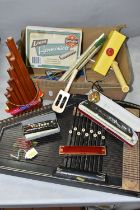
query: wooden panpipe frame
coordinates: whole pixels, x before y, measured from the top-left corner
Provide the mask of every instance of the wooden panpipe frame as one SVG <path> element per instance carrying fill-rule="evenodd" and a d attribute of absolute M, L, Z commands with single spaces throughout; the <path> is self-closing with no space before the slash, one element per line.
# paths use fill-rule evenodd
<path fill-rule="evenodd" d="M 14 40 L 11 36 L 6 39 L 6 43 L 9 49 L 9 51 L 6 55 L 6 57 L 10 65 L 9 69 L 7 71 L 10 77 L 10 78 L 8 81 L 9 86 L 6 90 L 8 91 L 5 94 L 6 98 L 8 99 L 6 103 L 6 104 L 9 109 L 10 110 L 15 108 L 18 106 L 22 105 L 26 105 L 28 104 L 36 98 L 37 94 L 37 90 L 32 80 L 31 79 L 27 69 L 19 52 L 17 48 Z"/>

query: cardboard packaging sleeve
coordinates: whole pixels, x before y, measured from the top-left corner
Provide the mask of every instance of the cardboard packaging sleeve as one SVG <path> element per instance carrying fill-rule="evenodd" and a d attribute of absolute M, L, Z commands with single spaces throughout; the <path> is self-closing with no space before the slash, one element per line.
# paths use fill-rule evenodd
<path fill-rule="evenodd" d="M 73 83 L 70 89 L 70 93 L 75 94 L 87 94 L 90 90 L 92 86 L 92 83 L 87 81 L 91 81 L 94 82 L 104 77 L 98 73 L 92 71 L 91 69 L 92 63 L 90 62 L 85 66 L 85 70 L 86 74 L 75 81 Z M 101 86 L 103 89 L 103 94 L 113 99 L 122 100 L 126 95 L 126 93 L 123 93 L 121 89 L 120 85 L 113 71 L 109 70 L 107 77 L 102 81 Z M 111 30 L 117 30 L 119 31 L 126 26 L 122 25 L 119 25 L 117 26 L 98 27 L 82 28 L 83 34 L 82 48 L 82 52 L 84 52 L 87 47 L 97 38 L 104 32 L 107 36 Z M 37 81 L 39 88 L 43 91 L 44 95 L 44 99 L 53 100 L 54 100 L 56 96 L 60 89 L 64 89 L 67 83 L 68 82 L 42 79 L 33 79 L 35 83 Z M 119 66 L 130 89 L 131 89 L 132 77 L 132 72 L 129 63 L 128 53 L 126 45 L 127 44 L 123 44 L 115 60 L 119 63 Z M 25 30 L 23 30 L 21 34 L 21 43 L 20 50 L 21 48 L 21 53 L 25 61 Z M 29 72 L 32 72 L 31 75 L 38 75 L 38 70 L 36 69 L 29 69 Z M 40 75 L 44 75 L 45 71 L 45 68 L 40 71 Z"/>

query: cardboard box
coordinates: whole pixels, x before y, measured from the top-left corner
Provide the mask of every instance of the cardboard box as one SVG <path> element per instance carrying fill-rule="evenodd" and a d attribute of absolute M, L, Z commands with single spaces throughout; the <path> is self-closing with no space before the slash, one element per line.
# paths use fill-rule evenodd
<path fill-rule="evenodd" d="M 85 66 L 86 77 L 82 77 L 73 82 L 72 87 L 71 85 L 70 93 L 75 94 L 87 94 L 91 88 L 92 87 L 92 83 L 87 81 L 91 81 L 94 82 L 103 78 L 103 76 L 98 73 L 92 71 L 91 69 L 92 63 L 90 62 Z M 126 93 L 123 93 L 115 75 L 113 71 L 109 70 L 108 76 L 102 81 L 101 86 L 103 88 L 104 92 L 105 95 L 113 99 L 122 100 L 126 95 Z M 83 53 L 87 47 L 97 38 L 104 32 L 107 36 L 111 30 L 116 30 L 120 31 L 125 26 L 121 25 L 117 25 L 119 26 L 103 27 L 82 28 L 83 34 L 82 49 Z M 44 93 L 44 99 L 53 100 L 54 100 L 56 96 L 60 89 L 64 89 L 67 83 L 68 82 L 39 79 L 32 79 L 35 80 L 33 81 L 38 83 L 39 87 Z M 117 61 L 127 83 L 130 87 L 131 89 L 132 75 L 128 58 L 128 54 L 126 46 L 126 44 L 123 44 L 116 58 L 116 62 Z M 21 36 L 21 52 L 24 58 L 25 58 L 25 30 L 23 30 Z M 36 74 L 36 69 L 29 69 L 30 73 Z"/>

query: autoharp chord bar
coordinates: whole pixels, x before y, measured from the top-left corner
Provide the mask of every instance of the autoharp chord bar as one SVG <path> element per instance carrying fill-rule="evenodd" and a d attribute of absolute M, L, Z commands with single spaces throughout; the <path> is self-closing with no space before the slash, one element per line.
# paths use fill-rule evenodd
<path fill-rule="evenodd" d="M 14 39 L 11 37 L 9 37 L 6 39 L 6 43 L 11 53 L 15 58 L 15 60 L 17 63 L 19 70 L 20 68 L 21 73 L 26 80 L 25 83 L 29 89 L 29 93 L 30 91 L 33 97 L 34 97 L 36 93 L 36 89 L 34 85 L 34 84 L 29 76 L 27 69 L 19 52 L 16 46 Z"/>

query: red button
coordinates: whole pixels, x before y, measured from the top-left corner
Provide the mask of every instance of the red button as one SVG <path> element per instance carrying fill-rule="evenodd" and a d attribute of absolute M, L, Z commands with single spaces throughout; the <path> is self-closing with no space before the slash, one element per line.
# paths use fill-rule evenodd
<path fill-rule="evenodd" d="M 113 48 L 109 48 L 106 50 L 106 54 L 109 56 L 112 56 L 114 53 L 114 49 Z"/>

